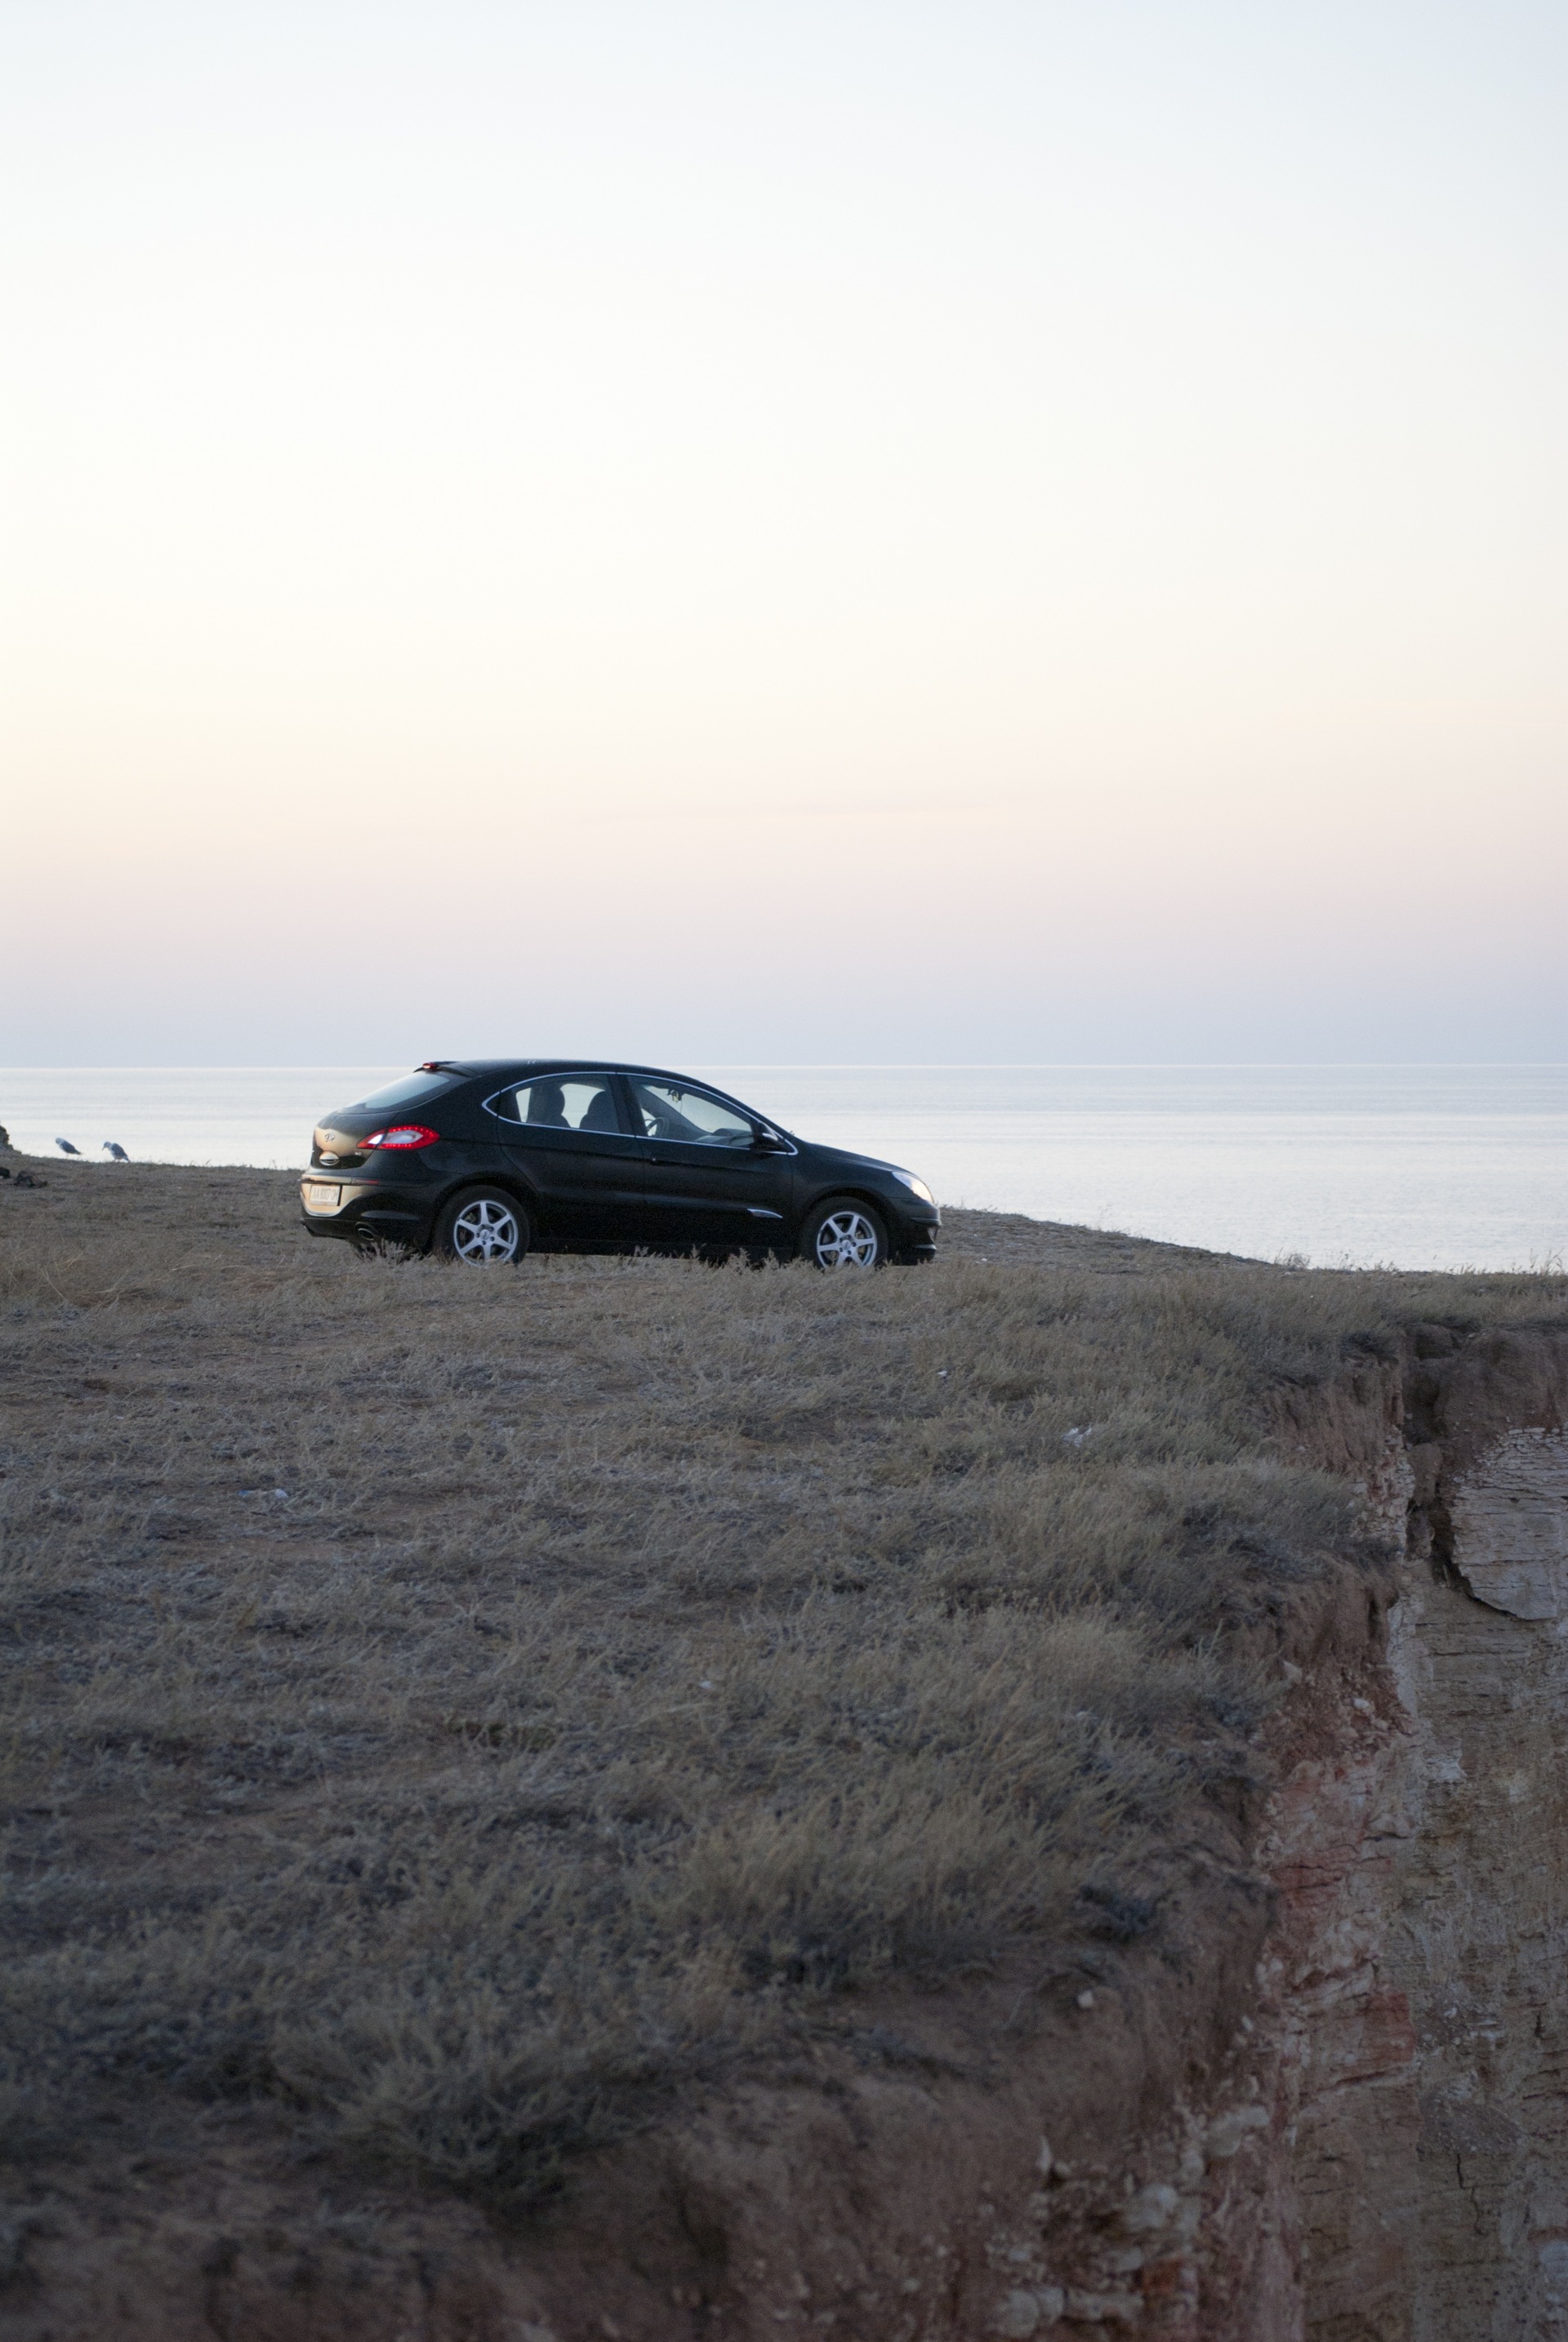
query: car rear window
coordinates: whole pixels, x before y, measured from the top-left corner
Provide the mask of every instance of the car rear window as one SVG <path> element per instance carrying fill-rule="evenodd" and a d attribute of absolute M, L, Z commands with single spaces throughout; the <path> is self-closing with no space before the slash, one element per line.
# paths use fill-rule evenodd
<path fill-rule="evenodd" d="M 464 1076 L 448 1072 L 432 1073 L 421 1068 L 359 1100 L 349 1111 L 380 1110 L 418 1105 L 434 1098 L 458 1084 Z"/>
<path fill-rule="evenodd" d="M 501 1093 L 488 1102 L 490 1109 L 502 1120 L 524 1126 L 531 1132 L 544 1129 L 620 1135 L 622 1129 L 610 1076 L 568 1072 L 544 1076 Z"/>

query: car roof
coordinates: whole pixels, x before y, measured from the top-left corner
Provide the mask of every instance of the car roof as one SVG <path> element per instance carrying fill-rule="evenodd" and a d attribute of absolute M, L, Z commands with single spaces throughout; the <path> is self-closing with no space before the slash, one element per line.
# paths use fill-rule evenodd
<path fill-rule="evenodd" d="M 546 1058 L 427 1061 L 426 1066 L 418 1069 L 448 1072 L 468 1078 L 498 1077 L 525 1074 L 544 1076 L 568 1072 L 619 1072 L 715 1088 L 712 1084 L 694 1083 L 694 1077 L 663 1067 L 583 1056 L 558 1056 Z"/>

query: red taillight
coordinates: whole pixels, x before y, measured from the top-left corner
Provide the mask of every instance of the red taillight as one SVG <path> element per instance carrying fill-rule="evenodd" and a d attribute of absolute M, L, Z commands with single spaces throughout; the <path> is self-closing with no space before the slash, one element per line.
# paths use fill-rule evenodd
<path fill-rule="evenodd" d="M 387 1127 L 358 1141 L 357 1145 L 362 1150 L 385 1149 L 411 1150 L 422 1148 L 439 1142 L 440 1134 L 424 1126 L 407 1125 Z"/>

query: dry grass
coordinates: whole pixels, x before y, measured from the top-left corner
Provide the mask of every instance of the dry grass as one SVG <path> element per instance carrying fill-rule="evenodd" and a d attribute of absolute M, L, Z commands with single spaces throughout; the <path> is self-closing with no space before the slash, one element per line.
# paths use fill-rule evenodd
<path fill-rule="evenodd" d="M 1563 1314 L 1561 1279 L 1313 1276 L 962 1214 L 936 1268 L 864 1279 L 653 1261 L 533 1260 L 516 1274 L 360 1260 L 295 1233 L 288 1181 L 266 1175 L 50 1166 L 48 1193 L 0 1191 L 6 1711 L 3 1745 L 11 1943 L 3 1976 L 14 2151 L 46 2152 L 145 2089 L 270 2097 L 310 2139 L 460 2182 L 536 2188 L 571 2151 L 886 1977 L 937 1988 L 1018 1951 L 1154 1924 L 1145 1888 L 1175 1814 L 1225 1773 L 1267 1699 L 1227 1630 L 1358 1545 L 1352 1497 L 1270 1452 L 1258 1400 L 1268 1377 L 1319 1378 L 1410 1314 L 1472 1323 Z"/>

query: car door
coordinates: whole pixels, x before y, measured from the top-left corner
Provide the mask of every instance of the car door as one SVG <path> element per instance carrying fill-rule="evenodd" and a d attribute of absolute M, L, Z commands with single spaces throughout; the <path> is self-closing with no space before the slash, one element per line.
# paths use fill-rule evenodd
<path fill-rule="evenodd" d="M 761 1244 L 784 1237 L 793 1223 L 794 1150 L 769 1129 L 714 1094 L 676 1080 L 629 1073 L 624 1077 L 644 1160 L 644 1218 L 650 1243 L 664 1246 Z"/>
<path fill-rule="evenodd" d="M 543 1236 L 558 1241 L 586 1244 L 634 1241 L 640 1235 L 644 1178 L 643 1146 L 626 1130 L 620 1086 L 608 1071 L 565 1071 L 535 1076 L 509 1086 L 488 1100 L 505 1160 L 525 1181 L 535 1202 Z"/>

